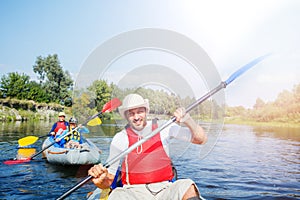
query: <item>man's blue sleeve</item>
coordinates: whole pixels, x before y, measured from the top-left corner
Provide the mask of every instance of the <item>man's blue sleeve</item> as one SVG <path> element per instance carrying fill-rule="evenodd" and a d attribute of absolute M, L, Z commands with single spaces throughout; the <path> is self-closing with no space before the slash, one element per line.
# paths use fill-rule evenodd
<path fill-rule="evenodd" d="M 54 132 L 55 128 L 57 127 L 57 123 L 54 123 L 49 133 Z"/>

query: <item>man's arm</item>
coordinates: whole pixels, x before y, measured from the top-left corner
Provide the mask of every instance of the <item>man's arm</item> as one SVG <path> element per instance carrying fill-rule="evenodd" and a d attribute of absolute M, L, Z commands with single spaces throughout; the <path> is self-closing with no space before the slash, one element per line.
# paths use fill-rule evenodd
<path fill-rule="evenodd" d="M 57 123 L 54 123 L 52 126 L 52 127 L 48 134 L 55 135 L 55 132 L 54 131 L 57 125 Z"/>
<path fill-rule="evenodd" d="M 103 189 L 109 188 L 113 182 L 115 175 L 118 170 L 118 166 L 119 166 L 121 161 L 114 163 L 110 165 L 109 170 L 106 168 L 101 165 L 103 164 L 96 165 L 94 166 L 88 171 L 89 175 L 93 176 L 94 177 L 92 180 L 95 185 L 100 188 Z M 108 160 L 110 160 L 114 158 L 126 149 L 128 146 L 127 134 L 125 134 L 121 132 L 119 132 L 114 136 L 110 146 L 110 151 L 109 155 Z"/>
<path fill-rule="evenodd" d="M 186 113 L 185 108 L 179 108 L 174 112 L 174 116 L 176 117 L 176 122 L 180 122 L 185 124 L 190 130 L 192 134 L 192 137 L 191 142 L 195 144 L 205 144 L 207 141 L 207 136 L 202 127 L 196 123 L 193 119 L 189 114 L 190 113 Z"/>

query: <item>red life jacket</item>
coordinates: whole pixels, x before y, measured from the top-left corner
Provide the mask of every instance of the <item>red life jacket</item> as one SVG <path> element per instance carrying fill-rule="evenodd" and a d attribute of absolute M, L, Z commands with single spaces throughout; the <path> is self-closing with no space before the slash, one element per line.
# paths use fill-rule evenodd
<path fill-rule="evenodd" d="M 59 129 L 67 130 L 65 129 L 67 129 L 66 122 L 64 121 L 60 121 L 56 122 L 56 128 L 54 130 L 55 133 L 57 133 Z"/>
<path fill-rule="evenodd" d="M 173 176 L 171 161 L 164 149 L 161 140 L 160 133 L 157 134 L 137 148 L 129 153 L 124 159 L 122 165 L 122 169 L 121 176 L 123 184 L 142 184 L 159 182 L 164 181 L 168 181 L 172 180 Z M 129 147 L 135 143 L 139 140 L 139 136 L 129 127 L 127 127 L 126 130 L 129 142 Z M 153 130 L 158 127 L 156 122 L 152 123 L 152 128 Z M 127 177 L 129 181 L 127 183 Z"/>

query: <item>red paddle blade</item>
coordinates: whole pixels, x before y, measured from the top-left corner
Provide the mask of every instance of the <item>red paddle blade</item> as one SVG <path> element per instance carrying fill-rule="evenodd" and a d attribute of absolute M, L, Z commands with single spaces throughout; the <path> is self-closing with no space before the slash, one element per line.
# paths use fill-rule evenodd
<path fill-rule="evenodd" d="M 101 111 L 102 113 L 107 112 L 109 112 L 115 109 L 121 105 L 122 104 L 120 100 L 117 98 L 115 98 L 105 104 L 103 107 L 102 111 Z"/>
<path fill-rule="evenodd" d="M 4 161 L 3 163 L 7 165 L 21 164 L 24 163 L 28 162 L 32 159 L 30 158 L 26 158 L 24 159 L 16 160 L 12 160 Z"/>

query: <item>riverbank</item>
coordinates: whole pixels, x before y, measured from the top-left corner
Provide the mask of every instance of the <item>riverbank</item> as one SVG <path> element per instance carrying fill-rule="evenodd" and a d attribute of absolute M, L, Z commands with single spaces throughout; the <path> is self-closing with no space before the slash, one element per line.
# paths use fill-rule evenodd
<path fill-rule="evenodd" d="M 278 127 L 295 128 L 300 128 L 300 124 L 295 122 L 272 122 L 274 121 L 268 122 L 259 122 L 251 120 L 247 120 L 238 118 L 225 118 L 224 121 L 225 124 L 235 124 L 242 125 L 259 126 L 274 127 Z"/>
<path fill-rule="evenodd" d="M 63 105 L 52 103 L 38 103 L 33 101 L 21 100 L 7 98 L 5 99 L 0 99 L 0 121 L 26 121 L 47 120 L 52 120 L 52 118 L 57 116 L 58 112 L 62 111 L 65 109 Z"/>
<path fill-rule="evenodd" d="M 70 113 L 71 107 L 65 107 L 59 104 L 52 103 L 46 104 L 48 103 L 39 103 L 32 101 L 24 100 L 20 100 L 7 98 L 5 99 L 0 99 L 0 121 L 8 122 L 15 121 L 33 121 L 46 120 L 51 121 L 57 117 L 59 111 L 63 111 L 67 114 Z M 287 122 L 259 122 L 251 120 L 243 119 L 239 117 L 224 117 L 224 124 L 233 124 L 246 125 L 257 126 L 280 127 L 287 127 L 300 128 L 300 123 L 295 122 L 291 121 Z M 169 119 L 168 116 L 163 115 L 161 119 Z M 150 115 L 149 114 L 150 118 L 155 116 Z"/>

